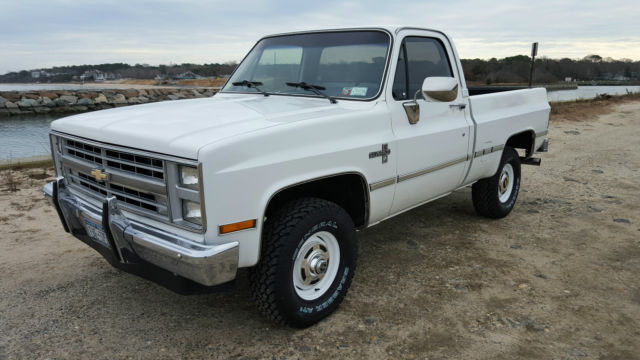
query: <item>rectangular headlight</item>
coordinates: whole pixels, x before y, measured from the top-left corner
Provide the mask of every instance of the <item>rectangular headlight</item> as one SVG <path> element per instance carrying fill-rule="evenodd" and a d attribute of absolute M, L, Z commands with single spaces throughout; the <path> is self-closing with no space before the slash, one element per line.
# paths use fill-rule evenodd
<path fill-rule="evenodd" d="M 194 190 L 199 190 L 199 173 L 197 167 L 187 166 L 180 166 L 180 185 L 187 188 Z"/>
<path fill-rule="evenodd" d="M 199 203 L 182 199 L 182 216 L 183 220 L 190 222 L 195 224 L 202 225 L 201 203 Z"/>
<path fill-rule="evenodd" d="M 167 171 L 167 186 L 168 200 L 171 222 L 182 228 L 202 232 L 206 232 L 206 217 L 202 189 L 202 172 L 200 163 L 196 166 L 192 163 L 180 163 L 171 161 L 167 161 L 166 165 Z"/>

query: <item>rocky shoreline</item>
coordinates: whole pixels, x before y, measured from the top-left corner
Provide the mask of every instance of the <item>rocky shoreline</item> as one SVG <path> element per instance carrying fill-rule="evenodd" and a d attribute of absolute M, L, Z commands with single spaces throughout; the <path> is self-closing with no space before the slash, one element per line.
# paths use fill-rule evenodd
<path fill-rule="evenodd" d="M 158 89 L 108 89 L 40 91 L 14 91 L 0 92 L 0 117 L 19 115 L 54 113 L 68 113 L 92 111 L 130 105 L 161 101 L 195 98 L 211 97 L 217 92 L 218 88 L 162 88 Z"/>

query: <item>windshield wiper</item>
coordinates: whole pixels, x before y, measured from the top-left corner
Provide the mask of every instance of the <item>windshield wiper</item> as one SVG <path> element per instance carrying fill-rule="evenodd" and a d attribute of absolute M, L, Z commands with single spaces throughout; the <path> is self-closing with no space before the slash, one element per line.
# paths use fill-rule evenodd
<path fill-rule="evenodd" d="M 262 82 L 254 81 L 242 80 L 244 81 L 237 82 L 233 82 L 232 85 L 235 86 L 245 86 L 249 88 L 253 88 L 264 95 L 266 98 L 270 94 L 266 92 L 257 87 L 263 85 L 263 83 Z"/>
<path fill-rule="evenodd" d="M 307 82 L 286 82 L 286 85 L 289 86 L 302 89 L 311 91 L 318 95 L 322 96 L 328 99 L 329 99 L 330 103 L 334 104 L 337 103 L 336 99 L 320 91 L 321 90 L 326 90 L 326 88 L 321 86 L 305 83 Z"/>

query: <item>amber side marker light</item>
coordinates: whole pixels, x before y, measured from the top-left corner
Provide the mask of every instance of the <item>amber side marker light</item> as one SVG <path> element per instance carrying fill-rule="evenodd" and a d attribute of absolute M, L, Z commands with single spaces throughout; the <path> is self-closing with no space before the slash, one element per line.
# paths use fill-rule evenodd
<path fill-rule="evenodd" d="M 219 226 L 219 233 L 221 234 L 225 234 L 242 230 L 254 228 L 256 227 L 256 220 L 254 219 L 252 220 L 248 220 L 240 222 L 230 224 L 222 225 Z"/>

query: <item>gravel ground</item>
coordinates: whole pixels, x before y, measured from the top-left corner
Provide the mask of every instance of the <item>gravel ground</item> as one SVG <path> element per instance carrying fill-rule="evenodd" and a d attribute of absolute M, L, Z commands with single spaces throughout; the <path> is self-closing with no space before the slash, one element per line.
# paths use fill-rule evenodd
<path fill-rule="evenodd" d="M 504 220 L 489 220 L 475 216 L 467 188 L 359 233 L 360 249 L 358 269 L 348 296 L 335 314 L 310 329 L 296 330 L 275 326 L 263 319 L 250 300 L 246 270 L 242 272 L 231 290 L 203 295 L 181 296 L 154 284 L 110 267 L 98 254 L 63 231 L 52 208 L 42 199 L 39 189 L 52 174 L 51 170 L 2 171 L 0 190 L 0 359 L 28 358 L 157 359 L 163 358 L 316 359 L 350 358 L 379 359 L 640 359 L 640 168 L 640 101 L 609 105 L 607 112 L 586 104 L 600 116 L 579 109 L 555 116 L 550 128 L 551 152 L 543 155 L 542 167 L 524 167 L 521 191 L 515 210 Z M 16 183 L 19 191 L 8 192 L 11 183 Z"/>

